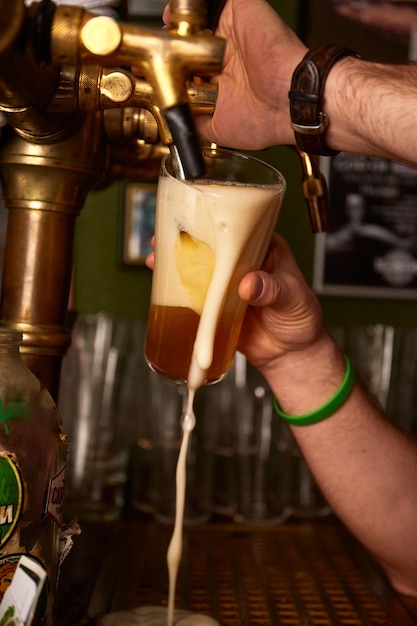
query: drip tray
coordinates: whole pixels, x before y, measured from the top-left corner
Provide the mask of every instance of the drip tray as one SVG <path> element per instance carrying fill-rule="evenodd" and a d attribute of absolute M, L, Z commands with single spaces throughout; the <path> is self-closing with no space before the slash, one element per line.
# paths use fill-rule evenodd
<path fill-rule="evenodd" d="M 270 625 L 327 626 L 389 626 L 416 624 L 416 620 L 401 598 L 395 595 L 367 555 L 351 536 L 337 522 L 287 525 L 271 528 L 213 524 L 186 528 L 184 532 L 184 550 L 177 586 L 176 607 L 209 615 L 225 626 L 265 626 Z M 166 552 L 172 528 L 138 522 L 128 522 L 118 524 L 81 524 L 83 531 L 62 569 L 59 598 L 57 626 L 72 626 L 90 623 L 104 614 L 146 605 L 166 606 L 168 590 Z"/>

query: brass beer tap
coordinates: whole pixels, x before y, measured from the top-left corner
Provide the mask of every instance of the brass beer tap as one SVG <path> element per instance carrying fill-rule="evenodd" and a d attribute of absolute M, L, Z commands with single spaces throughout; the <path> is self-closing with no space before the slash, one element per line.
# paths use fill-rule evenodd
<path fill-rule="evenodd" d="M 195 178 L 204 173 L 204 165 L 197 135 L 188 103 L 187 81 L 197 75 L 208 77 L 220 72 L 224 50 L 224 40 L 210 34 L 204 29 L 205 21 L 204 3 L 196 0 L 175 0 L 171 10 L 171 29 L 158 30 L 119 22 L 106 16 L 96 16 L 76 7 L 57 6 L 51 22 L 50 58 L 44 60 L 61 65 L 87 65 L 98 64 L 104 67 L 125 66 L 135 66 L 150 85 L 156 101 L 165 119 L 178 152 L 186 178 Z"/>
<path fill-rule="evenodd" d="M 72 269 L 72 253 L 75 223 L 87 195 L 94 186 L 125 178 L 155 179 L 161 158 L 174 143 L 187 177 L 199 176 L 202 170 L 202 160 L 191 112 L 212 112 L 215 101 L 215 90 L 203 80 L 221 71 L 225 41 L 205 31 L 206 12 L 204 0 L 178 0 L 173 2 L 170 29 L 150 28 L 89 13 L 78 7 L 57 5 L 47 0 L 25 7 L 23 0 L 0 0 L 0 112 L 4 121 L 0 141 L 0 175 L 8 217 L 0 307 L 1 326 L 20 329 L 23 333 L 22 354 L 27 364 L 56 398 L 58 394 L 61 361 L 71 340 L 67 322 L 67 309 Z M 141 77 L 129 70 L 134 65 Z"/>

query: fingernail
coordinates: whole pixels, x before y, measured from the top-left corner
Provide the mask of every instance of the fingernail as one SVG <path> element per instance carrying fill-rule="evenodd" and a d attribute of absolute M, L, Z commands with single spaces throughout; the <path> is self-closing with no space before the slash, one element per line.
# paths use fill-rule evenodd
<path fill-rule="evenodd" d="M 261 295 L 264 289 L 264 283 L 263 278 L 259 275 L 258 274 L 254 276 L 254 277 L 251 284 L 251 300 L 255 300 L 259 298 Z"/>

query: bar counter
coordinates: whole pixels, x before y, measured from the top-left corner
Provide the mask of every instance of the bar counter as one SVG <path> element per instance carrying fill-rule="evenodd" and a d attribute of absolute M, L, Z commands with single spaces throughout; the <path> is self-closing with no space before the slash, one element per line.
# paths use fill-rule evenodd
<path fill-rule="evenodd" d="M 364 550 L 337 521 L 289 523 L 278 526 L 248 526 L 218 523 L 185 527 L 184 534 L 183 556 L 177 586 L 176 607 L 208 615 L 218 620 L 222 626 L 312 625 L 397 626 L 417 624 L 417 601 L 394 593 L 382 574 Z M 74 537 L 74 546 L 62 566 L 58 590 L 58 611 L 57 626 L 93 626 L 101 615 L 147 605 L 166 606 L 168 585 L 166 554 L 172 531 L 172 527 L 141 520 L 129 520 L 109 523 L 81 522 L 81 535 Z"/>

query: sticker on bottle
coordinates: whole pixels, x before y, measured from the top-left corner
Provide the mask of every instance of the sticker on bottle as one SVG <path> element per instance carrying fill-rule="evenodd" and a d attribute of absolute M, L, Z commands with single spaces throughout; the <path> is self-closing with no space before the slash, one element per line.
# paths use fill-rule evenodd
<path fill-rule="evenodd" d="M 64 465 L 58 473 L 50 479 L 48 493 L 46 508 L 46 512 L 61 528 L 63 521 L 64 490 L 65 482 L 66 465 Z"/>
<path fill-rule="evenodd" d="M 13 533 L 20 518 L 23 505 L 23 486 L 21 476 L 14 455 L 6 452 L 0 452 L 0 547 L 3 547 L 5 543 L 9 540 Z"/>
<path fill-rule="evenodd" d="M 37 603 L 45 583 L 47 575 L 46 571 L 40 563 L 34 559 L 26 555 L 22 555 L 19 560 L 17 567 L 12 580 L 3 597 L 0 606 L 0 626 L 10 624 L 20 625 L 25 626 L 31 624 Z"/>
<path fill-rule="evenodd" d="M 13 579 L 22 555 L 21 553 L 15 553 L 11 554 L 8 554 L 1 558 L 0 559 L 0 603 Z M 46 614 L 49 589 L 48 579 L 43 586 L 36 606 L 35 612 L 36 618 L 34 618 L 33 624 L 42 624 Z M 44 567 L 40 560 L 36 557 L 32 555 L 25 555 L 29 557 L 29 556 L 38 563 L 40 567 Z"/>

